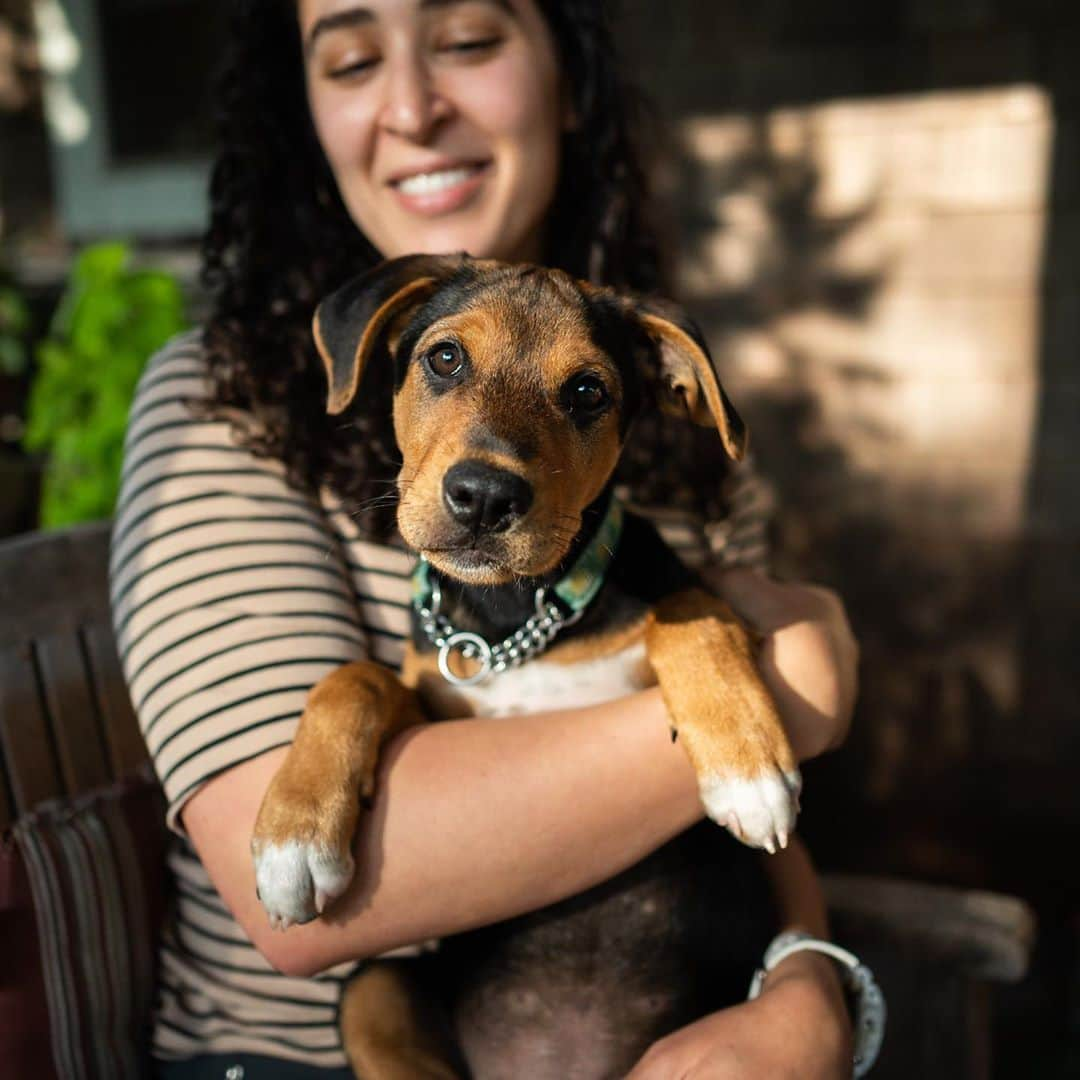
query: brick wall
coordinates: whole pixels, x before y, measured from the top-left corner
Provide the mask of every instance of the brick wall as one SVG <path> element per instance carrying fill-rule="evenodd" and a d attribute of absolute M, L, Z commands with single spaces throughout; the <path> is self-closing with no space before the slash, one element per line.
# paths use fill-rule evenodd
<path fill-rule="evenodd" d="M 674 152 L 665 187 L 680 231 L 682 293 L 710 333 L 729 389 L 752 423 L 759 460 L 779 491 L 777 571 L 827 581 L 844 592 L 864 647 L 863 696 L 853 735 L 843 753 L 810 769 L 807 829 L 830 862 L 1004 887 L 1036 896 L 1063 891 L 1080 904 L 1080 873 L 1049 854 L 1080 825 L 1074 778 L 1080 768 L 1080 686 L 1076 662 L 1080 600 L 1080 410 L 1077 175 L 1080 6 L 983 0 L 879 2 L 764 0 L 758 3 L 623 2 L 622 32 L 632 69 L 654 98 Z"/>

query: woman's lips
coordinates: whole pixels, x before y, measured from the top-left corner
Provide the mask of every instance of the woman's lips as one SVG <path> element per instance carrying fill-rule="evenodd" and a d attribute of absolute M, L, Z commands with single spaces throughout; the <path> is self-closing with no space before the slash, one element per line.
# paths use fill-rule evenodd
<path fill-rule="evenodd" d="M 419 214 L 433 216 L 457 210 L 470 201 L 482 185 L 490 169 L 490 161 L 467 163 L 416 174 L 390 183 L 390 187 L 399 203 L 408 211 Z"/>

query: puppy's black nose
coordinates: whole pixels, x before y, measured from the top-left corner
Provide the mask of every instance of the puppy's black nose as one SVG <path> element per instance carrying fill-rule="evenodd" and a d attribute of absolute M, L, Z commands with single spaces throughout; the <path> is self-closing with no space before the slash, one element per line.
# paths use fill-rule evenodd
<path fill-rule="evenodd" d="M 466 460 L 453 466 L 445 475 L 443 485 L 445 503 L 454 520 L 478 532 L 503 532 L 527 512 L 533 501 L 533 492 L 530 484 L 523 478 L 510 471 L 496 468 L 479 461 Z"/>

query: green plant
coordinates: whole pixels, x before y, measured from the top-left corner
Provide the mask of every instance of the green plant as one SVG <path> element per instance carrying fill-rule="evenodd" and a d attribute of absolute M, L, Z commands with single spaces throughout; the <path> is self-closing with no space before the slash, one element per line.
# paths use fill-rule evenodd
<path fill-rule="evenodd" d="M 48 453 L 40 511 L 41 527 L 52 528 L 111 515 L 118 489 L 125 425 L 136 384 L 149 356 L 185 326 L 183 298 L 179 284 L 167 273 L 131 269 L 129 248 L 120 243 L 89 246 L 77 257 L 48 334 L 36 349 L 37 369 L 32 381 L 24 445 L 28 450 Z"/>

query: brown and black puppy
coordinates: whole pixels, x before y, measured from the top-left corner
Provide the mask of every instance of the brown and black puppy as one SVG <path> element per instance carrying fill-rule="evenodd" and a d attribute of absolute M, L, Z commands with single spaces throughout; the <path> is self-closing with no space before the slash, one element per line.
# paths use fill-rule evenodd
<path fill-rule="evenodd" d="M 495 644 L 512 638 L 562 583 L 602 546 L 592 541 L 619 516 L 611 506 L 612 476 L 632 420 L 643 409 L 656 406 L 715 428 L 732 458 L 744 454 L 746 431 L 719 384 L 699 334 L 677 311 L 575 281 L 563 272 L 450 257 L 413 256 L 391 261 L 342 288 L 319 307 L 314 331 L 329 377 L 328 412 L 342 414 L 362 391 L 365 367 L 394 365 L 393 424 L 403 461 L 398 480 L 398 525 L 404 541 L 428 562 L 445 625 Z M 362 795 L 371 795 L 379 747 L 389 734 L 426 716 L 503 715 L 601 702 L 659 683 L 677 736 L 696 770 L 706 814 L 748 845 L 772 850 L 785 845 L 797 812 L 799 774 L 775 707 L 756 670 L 750 637 L 725 606 L 703 589 L 644 520 L 626 514 L 616 549 L 599 558 L 599 589 L 538 656 L 465 686 L 440 672 L 438 647 L 418 616 L 400 679 L 373 662 L 356 661 L 314 688 L 290 753 L 268 790 L 252 838 L 260 898 L 276 926 L 309 920 L 347 887 L 353 873 L 351 847 Z M 743 994 L 769 934 L 768 904 L 755 863 L 740 846 L 699 828 L 608 884 L 564 903 L 443 946 L 441 990 L 471 1074 L 478 1077 L 619 1076 L 659 1034 Z M 449 1058 L 410 1028 L 418 1006 L 399 968 L 378 964 L 360 975 L 342 1003 L 347 1049 L 364 1077 L 457 1075 Z M 443 671 L 482 675 L 480 659 L 443 650 Z"/>

